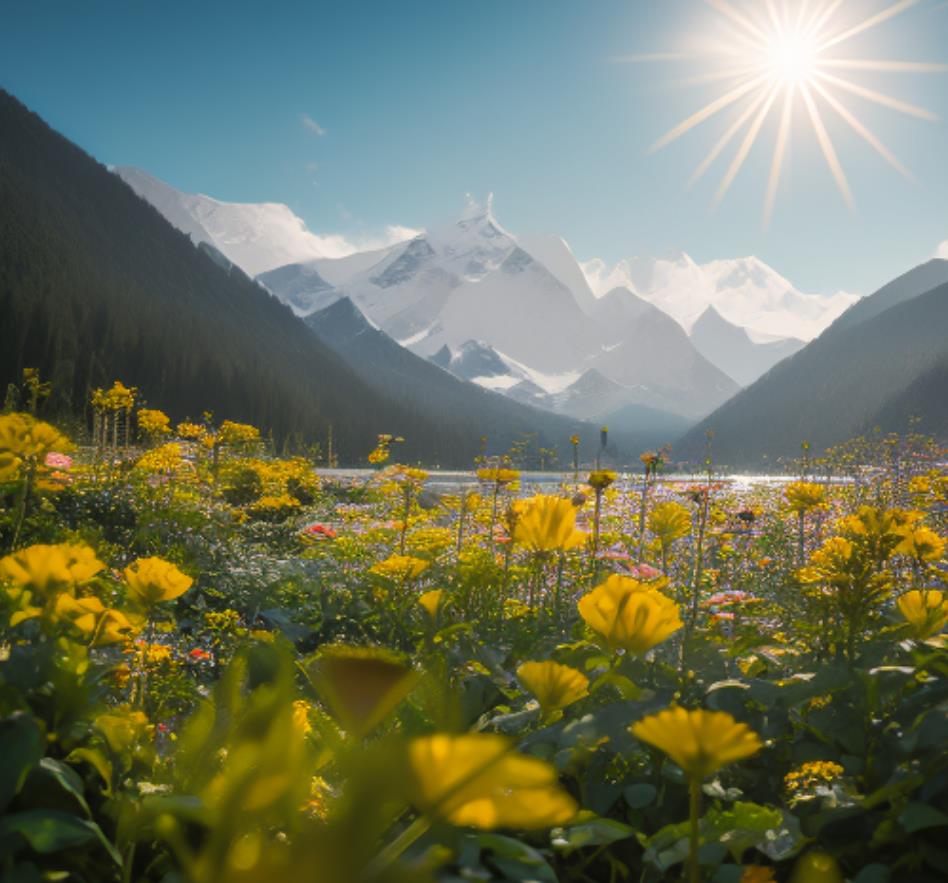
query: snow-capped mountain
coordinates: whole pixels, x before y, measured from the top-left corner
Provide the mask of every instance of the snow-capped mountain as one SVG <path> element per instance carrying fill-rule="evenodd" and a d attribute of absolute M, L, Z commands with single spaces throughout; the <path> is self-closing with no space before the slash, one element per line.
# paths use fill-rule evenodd
<path fill-rule="evenodd" d="M 561 413 L 588 413 L 592 403 L 578 404 L 586 396 L 614 405 L 673 412 L 694 419 L 711 411 L 737 391 L 734 374 L 742 381 L 760 368 L 760 358 L 744 371 L 734 368 L 732 351 L 705 343 L 703 354 L 683 329 L 691 328 L 712 302 L 722 319 L 748 336 L 747 353 L 762 355 L 756 345 L 792 334 L 802 339 L 813 335 L 853 300 L 848 294 L 827 298 L 802 294 L 756 258 L 698 265 L 685 255 L 675 261 L 630 260 L 610 269 L 597 260 L 582 265 L 559 236 L 515 236 L 495 218 L 492 196 L 482 203 L 470 198 L 459 218 L 403 241 L 370 250 L 357 251 L 340 236 L 316 237 L 286 205 L 238 205 L 180 192 L 136 169 L 120 168 L 115 172 L 193 240 L 218 250 L 305 318 L 347 296 L 368 320 L 406 348 L 487 389 Z M 764 347 L 772 356 L 782 347 Z"/>
<path fill-rule="evenodd" d="M 548 375 L 576 371 L 578 363 L 597 347 L 598 330 L 581 308 L 573 292 L 496 220 L 490 197 L 483 205 L 471 199 L 459 218 L 399 246 L 377 253 L 378 261 L 353 271 L 353 259 L 345 259 L 348 266 L 339 269 L 337 261 L 317 261 L 286 269 L 286 277 L 278 280 L 274 273 L 262 274 L 260 281 L 299 310 L 306 290 L 311 308 L 320 308 L 333 296 L 318 281 L 337 278 L 335 297 L 347 296 L 387 333 L 423 356 L 430 356 L 446 345 L 453 353 L 469 340 L 483 340 L 512 359 Z M 310 278 L 315 269 L 320 280 Z"/>
<path fill-rule="evenodd" d="M 120 177 L 142 198 L 149 202 L 174 226 L 191 237 L 195 244 L 203 242 L 213 246 L 250 276 L 292 263 L 321 258 L 338 258 L 352 254 L 357 249 L 341 235 L 320 236 L 309 231 L 303 221 L 286 204 L 276 203 L 247 204 L 223 202 L 202 194 L 184 193 L 134 167 L 116 167 L 111 170 Z M 398 237 L 400 228 L 390 228 L 391 236 Z M 406 229 L 401 239 L 416 232 Z"/>
<path fill-rule="evenodd" d="M 377 252 L 357 265 L 354 258 L 305 262 L 262 274 L 258 280 L 302 315 L 348 296 L 366 316 L 401 344 L 447 368 L 458 376 L 522 401 L 557 410 L 556 398 L 592 368 L 622 390 L 622 404 L 638 404 L 697 417 L 735 392 L 738 385 L 696 351 L 681 327 L 657 308 L 627 291 L 597 300 L 566 243 L 557 237 L 517 237 L 499 224 L 490 197 L 483 205 L 471 199 L 459 218 L 393 248 Z"/>
<path fill-rule="evenodd" d="M 581 265 L 594 294 L 601 295 L 619 286 L 627 287 L 677 320 L 687 331 L 711 305 L 727 321 L 747 330 L 752 339 L 758 341 L 793 338 L 810 341 L 858 299 L 857 295 L 841 292 L 829 296 L 802 293 L 776 271 L 755 257 L 714 261 L 700 266 L 686 254 L 670 260 L 635 258 L 621 261 L 611 268 L 597 258 Z"/>

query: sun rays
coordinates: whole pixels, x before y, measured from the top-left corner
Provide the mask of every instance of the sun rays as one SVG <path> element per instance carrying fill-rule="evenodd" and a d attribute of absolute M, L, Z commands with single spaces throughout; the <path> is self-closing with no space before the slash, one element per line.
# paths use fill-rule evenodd
<path fill-rule="evenodd" d="M 948 71 L 948 65 L 911 60 L 847 57 L 851 41 L 907 12 L 921 0 L 900 0 L 868 15 L 851 12 L 862 4 L 841 0 L 703 0 L 715 11 L 724 31 L 723 40 L 706 39 L 697 58 L 708 61 L 711 69 L 686 82 L 719 84 L 720 93 L 657 140 L 651 147 L 652 153 L 666 147 L 729 109 L 736 116 L 689 178 L 692 185 L 704 177 L 730 147 L 734 151 L 714 198 L 715 205 L 724 199 L 766 128 L 776 125 L 776 138 L 765 191 L 763 227 L 770 225 L 793 133 L 797 125 L 809 128 L 843 198 L 851 208 L 855 202 L 842 160 L 829 129 L 833 121 L 841 121 L 897 172 L 910 180 L 912 174 L 848 103 L 853 98 L 923 120 L 937 119 L 930 111 L 880 91 L 858 80 L 861 74 L 923 74 Z M 627 57 L 633 61 L 678 60 L 688 56 L 670 53 Z"/>

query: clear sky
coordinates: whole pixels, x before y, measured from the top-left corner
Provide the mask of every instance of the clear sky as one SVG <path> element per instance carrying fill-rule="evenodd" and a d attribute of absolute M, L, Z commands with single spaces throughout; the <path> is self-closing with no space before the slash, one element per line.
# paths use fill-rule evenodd
<path fill-rule="evenodd" d="M 681 81 L 702 68 L 675 62 L 620 63 L 617 56 L 687 50 L 690 35 L 709 33 L 715 14 L 700 0 L 445 0 L 184 3 L 171 0 L 0 0 L 0 84 L 104 163 L 136 165 L 181 189 L 232 201 L 287 202 L 315 232 L 368 238 L 391 224 L 430 227 L 460 212 L 466 192 L 495 192 L 495 214 L 513 232 L 556 232 L 568 239 L 579 259 L 669 255 L 685 250 L 699 261 L 756 254 L 806 291 L 868 291 L 928 257 L 948 234 L 948 74 L 869 73 L 860 80 L 938 113 L 937 123 L 904 116 L 850 95 L 846 101 L 919 179 L 907 183 L 830 111 L 825 118 L 854 191 L 856 212 L 846 208 L 809 129 L 795 124 L 773 223 L 765 233 L 761 219 L 779 114 L 770 120 L 723 205 L 712 208 L 713 195 L 728 166 L 727 154 L 694 189 L 686 187 L 691 172 L 738 113 L 732 108 L 655 155 L 647 151 L 657 138 L 722 91 L 717 84 L 684 85 Z M 919 0 L 908 12 L 852 41 L 851 56 L 948 63 L 948 2 Z M 855 20 L 891 6 L 894 0 L 846 0 L 842 9 Z"/>

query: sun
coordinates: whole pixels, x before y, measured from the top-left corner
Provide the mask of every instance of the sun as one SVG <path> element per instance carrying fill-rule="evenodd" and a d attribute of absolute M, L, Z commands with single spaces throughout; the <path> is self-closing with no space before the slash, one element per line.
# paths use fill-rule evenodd
<path fill-rule="evenodd" d="M 722 202 L 771 118 L 776 118 L 776 140 L 765 195 L 764 228 L 769 225 L 775 205 L 786 156 L 797 118 L 811 131 L 845 202 L 852 208 L 855 204 L 849 182 L 826 121 L 838 118 L 898 172 L 909 179 L 912 175 L 847 103 L 853 97 L 923 120 L 937 119 L 927 110 L 860 83 L 859 74 L 916 74 L 948 71 L 948 65 L 918 61 L 855 57 L 849 51 L 855 38 L 880 27 L 918 4 L 919 0 L 899 0 L 867 16 L 863 0 L 704 0 L 717 14 L 723 36 L 703 39 L 697 55 L 709 69 L 689 82 L 718 84 L 720 92 L 714 99 L 660 138 L 652 147 L 653 152 L 668 146 L 706 121 L 730 109 L 734 119 L 690 177 L 692 185 L 702 178 L 730 146 L 737 145 L 715 196 L 715 204 Z M 629 61 L 694 60 L 694 54 L 628 56 Z"/>
<path fill-rule="evenodd" d="M 765 55 L 765 64 L 769 69 L 773 81 L 787 87 L 794 87 L 802 83 L 810 83 L 817 71 L 819 52 L 818 42 L 801 28 L 794 27 L 777 32 L 766 46 Z"/>

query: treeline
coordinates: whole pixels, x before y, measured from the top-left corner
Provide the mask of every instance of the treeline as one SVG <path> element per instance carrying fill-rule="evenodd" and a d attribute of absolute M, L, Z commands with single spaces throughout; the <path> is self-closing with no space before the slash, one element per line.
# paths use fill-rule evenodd
<path fill-rule="evenodd" d="M 36 367 L 54 386 L 46 407 L 49 416 L 81 415 L 90 423 L 89 392 L 118 378 L 139 388 L 145 400 L 166 410 L 176 421 L 212 410 L 219 418 L 249 422 L 271 431 L 276 439 L 299 438 L 324 443 L 331 430 L 341 462 L 358 463 L 374 445 L 377 433 L 390 432 L 406 437 L 403 457 L 447 464 L 468 463 L 479 450 L 479 433 L 472 425 L 461 425 L 402 402 L 396 405 L 364 383 L 287 308 L 237 269 L 224 267 L 170 225 L 114 175 L 44 123 L 8 93 L 0 94 L 0 384 L 18 381 L 25 367 Z"/>

